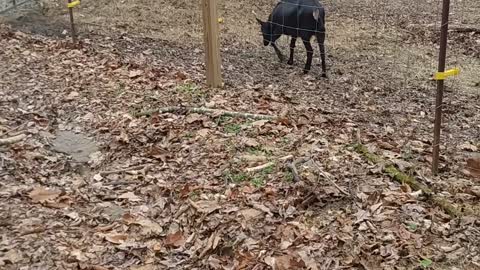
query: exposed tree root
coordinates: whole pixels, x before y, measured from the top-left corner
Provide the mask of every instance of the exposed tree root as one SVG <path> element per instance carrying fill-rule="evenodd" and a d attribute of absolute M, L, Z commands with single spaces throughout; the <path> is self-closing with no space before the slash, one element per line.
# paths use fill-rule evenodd
<path fill-rule="evenodd" d="M 462 209 L 465 211 L 462 211 L 456 207 L 446 199 L 434 193 L 430 188 L 423 184 L 418 182 L 412 177 L 398 170 L 393 164 L 388 164 L 383 168 L 383 172 L 387 174 L 396 181 L 403 184 L 407 184 L 414 190 L 421 190 L 431 202 L 435 205 L 439 207 L 452 217 L 459 217 L 464 214 L 471 214 L 477 212 L 475 209 Z M 360 153 L 368 160 L 374 163 L 384 163 L 386 160 L 379 156 L 368 151 L 367 147 L 361 144 L 356 144 L 354 147 L 356 152 Z"/>

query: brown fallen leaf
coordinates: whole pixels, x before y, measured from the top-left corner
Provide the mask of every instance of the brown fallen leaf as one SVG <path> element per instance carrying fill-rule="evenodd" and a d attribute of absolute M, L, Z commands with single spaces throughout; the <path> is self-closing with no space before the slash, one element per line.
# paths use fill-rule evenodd
<path fill-rule="evenodd" d="M 62 193 L 59 191 L 47 189 L 43 187 L 38 187 L 29 193 L 29 197 L 31 198 L 34 203 L 36 203 L 40 202 L 40 203 L 51 200 L 55 199 Z"/>
<path fill-rule="evenodd" d="M 189 200 L 189 203 L 198 211 L 202 213 L 209 214 L 221 208 L 221 206 L 215 201 L 211 201 L 205 200 L 193 202 L 194 201 Z"/>
<path fill-rule="evenodd" d="M 167 235 L 167 236 L 165 240 L 165 245 L 167 246 L 174 247 L 178 247 L 182 246 L 185 242 L 185 240 L 182 232 L 181 231 L 177 231 L 177 232 Z"/>
<path fill-rule="evenodd" d="M 291 255 L 285 255 L 281 256 L 275 257 L 275 270 L 280 270 L 301 269 L 305 267 L 305 263 L 302 260 Z"/>
<path fill-rule="evenodd" d="M 144 72 L 141 70 L 131 70 L 129 73 L 129 78 L 135 78 L 143 74 Z"/>
<path fill-rule="evenodd" d="M 70 207 L 73 203 L 73 199 L 69 196 L 62 196 L 53 202 L 47 201 L 46 204 L 47 207 L 55 208 L 60 209 L 64 209 Z"/>
<path fill-rule="evenodd" d="M 75 249 L 69 254 L 73 257 L 78 261 L 81 262 L 85 262 L 89 260 L 81 250 Z"/>
<path fill-rule="evenodd" d="M 195 113 L 191 113 L 193 114 L 189 114 L 185 119 L 186 122 L 190 124 L 195 122 L 198 121 L 202 121 L 203 117 L 201 114 Z"/>
<path fill-rule="evenodd" d="M 130 213 L 126 213 L 122 215 L 122 220 L 128 225 L 129 225 L 135 222 L 136 221 L 136 217 Z"/>
<path fill-rule="evenodd" d="M 255 147 L 259 146 L 259 144 L 257 140 L 253 138 L 245 138 L 243 142 L 244 142 L 245 146 L 250 147 Z"/>
<path fill-rule="evenodd" d="M 129 192 L 125 193 L 119 196 L 118 198 L 123 199 L 128 199 L 129 201 L 136 202 L 137 202 L 142 200 L 136 195 L 132 192 Z"/>
<path fill-rule="evenodd" d="M 0 258 L 0 265 L 1 267 L 2 263 L 9 264 L 16 264 L 22 260 L 23 258 L 22 252 L 12 249 L 7 252 L 1 257 Z"/>
<path fill-rule="evenodd" d="M 104 235 L 105 240 L 106 240 L 112 243 L 117 244 L 121 244 L 125 242 L 128 238 L 128 236 L 124 234 L 107 234 L 109 235 Z"/>
<path fill-rule="evenodd" d="M 308 255 L 308 251 L 306 250 L 301 250 L 303 251 L 299 251 L 298 254 L 305 264 L 308 270 L 318 270 L 318 266 L 316 262 L 314 257 Z"/>
<path fill-rule="evenodd" d="M 208 251 L 216 249 L 221 239 L 220 238 L 218 231 L 214 231 L 210 236 L 203 250 L 199 256 L 201 258 L 205 256 L 208 252 Z"/>
<path fill-rule="evenodd" d="M 102 266 L 94 265 L 95 266 L 90 266 L 90 269 L 93 270 L 110 270 L 107 268 Z"/>
<path fill-rule="evenodd" d="M 156 270 L 160 268 L 158 268 L 153 264 L 145 264 L 147 265 L 139 266 L 134 266 L 130 267 L 130 270 Z"/>
<path fill-rule="evenodd" d="M 239 214 L 243 216 L 244 220 L 247 221 L 254 219 L 264 214 L 265 213 L 256 209 L 251 208 L 247 209 L 241 210 Z"/>
<path fill-rule="evenodd" d="M 473 177 L 479 178 L 480 180 L 480 157 L 472 157 L 467 160 L 467 168 Z"/>
<path fill-rule="evenodd" d="M 155 234 L 157 235 L 162 233 L 163 231 L 163 229 L 161 225 L 149 219 L 146 218 L 135 221 L 134 221 L 131 223 L 139 225 L 143 227 L 143 234 Z"/>
<path fill-rule="evenodd" d="M 75 91 L 73 91 L 66 97 L 66 101 L 70 101 L 74 100 L 79 97 L 79 93 Z"/>
<path fill-rule="evenodd" d="M 210 132 L 210 130 L 206 128 L 202 129 L 201 129 L 197 131 L 197 135 L 199 135 L 201 137 L 206 137 Z"/>
<path fill-rule="evenodd" d="M 252 163 L 265 162 L 268 160 L 266 156 L 262 156 L 249 154 L 244 154 L 239 157 L 241 160 Z"/>

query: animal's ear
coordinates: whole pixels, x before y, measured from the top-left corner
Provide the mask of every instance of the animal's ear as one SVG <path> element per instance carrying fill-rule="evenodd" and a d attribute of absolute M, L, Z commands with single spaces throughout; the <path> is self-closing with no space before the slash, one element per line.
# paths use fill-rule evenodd
<path fill-rule="evenodd" d="M 313 16 L 316 21 L 319 21 L 320 14 L 320 10 L 319 9 L 315 9 L 314 13 L 313 11 Z"/>
<path fill-rule="evenodd" d="M 260 19 L 256 17 L 257 22 L 261 25 L 265 24 L 264 23 L 264 22 L 260 20 Z"/>

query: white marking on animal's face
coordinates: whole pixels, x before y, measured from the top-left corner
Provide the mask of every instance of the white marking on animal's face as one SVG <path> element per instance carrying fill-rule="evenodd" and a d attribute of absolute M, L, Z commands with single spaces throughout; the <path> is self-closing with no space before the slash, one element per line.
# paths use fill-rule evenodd
<path fill-rule="evenodd" d="M 316 21 L 320 20 L 319 19 L 320 14 L 320 10 L 318 9 L 317 9 L 313 12 L 313 16 Z"/>

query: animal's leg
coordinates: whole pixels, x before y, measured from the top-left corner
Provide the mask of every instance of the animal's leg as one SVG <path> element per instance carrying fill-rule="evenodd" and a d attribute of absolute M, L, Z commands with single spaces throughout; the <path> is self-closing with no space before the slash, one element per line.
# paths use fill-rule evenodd
<path fill-rule="evenodd" d="M 307 60 L 305 65 L 304 72 L 306 74 L 310 71 L 312 62 L 313 53 L 313 49 L 310 42 L 310 39 L 304 38 L 303 37 L 303 42 L 307 52 Z"/>
<path fill-rule="evenodd" d="M 283 62 L 284 61 L 284 57 L 280 50 L 278 48 L 275 43 L 272 42 L 271 44 L 274 49 L 276 53 L 279 58 L 280 62 Z"/>
<path fill-rule="evenodd" d="M 324 31 L 316 34 L 316 37 L 319 44 L 320 55 L 321 59 L 322 71 L 322 77 L 327 77 L 326 72 L 326 58 L 324 40 L 325 42 L 325 33 Z"/>
<path fill-rule="evenodd" d="M 296 41 L 297 37 L 293 37 L 291 38 L 290 47 L 290 54 L 289 59 L 287 63 L 289 65 L 293 65 L 294 52 L 295 44 L 296 46 Z"/>

